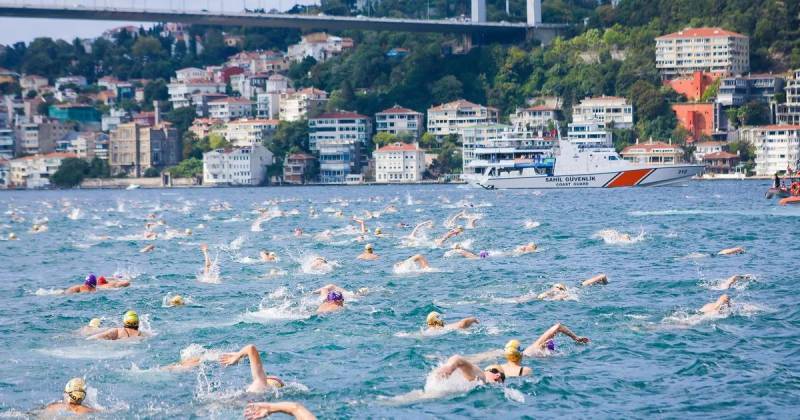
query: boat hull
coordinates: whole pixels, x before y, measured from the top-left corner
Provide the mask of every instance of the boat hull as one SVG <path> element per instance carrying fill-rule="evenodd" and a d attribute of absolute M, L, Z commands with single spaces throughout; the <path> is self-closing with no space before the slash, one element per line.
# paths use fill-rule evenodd
<path fill-rule="evenodd" d="M 703 173 L 704 165 L 677 165 L 675 166 L 665 166 L 634 168 L 618 171 L 586 174 L 517 176 L 499 177 L 472 177 L 466 179 L 470 184 L 488 189 L 550 189 L 573 188 L 615 188 L 656 186 L 667 185 L 689 179 Z"/>

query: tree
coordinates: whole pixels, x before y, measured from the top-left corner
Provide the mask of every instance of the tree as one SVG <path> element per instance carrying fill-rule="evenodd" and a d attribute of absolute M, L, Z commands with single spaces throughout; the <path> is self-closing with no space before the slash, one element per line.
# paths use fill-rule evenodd
<path fill-rule="evenodd" d="M 165 119 L 173 124 L 181 138 L 191 125 L 196 117 L 195 107 L 188 106 L 190 107 L 185 107 L 174 109 L 165 115 Z"/>
<path fill-rule="evenodd" d="M 157 168 L 153 167 L 148 167 L 145 171 L 143 175 L 146 178 L 153 178 L 158 177 L 160 176 L 160 172 Z"/>
<path fill-rule="evenodd" d="M 455 76 L 450 75 L 445 76 L 433 83 L 430 90 L 434 103 L 446 103 L 462 97 L 463 95 L 463 85 Z"/>
<path fill-rule="evenodd" d="M 146 104 L 150 104 L 154 101 L 166 101 L 169 97 L 168 91 L 167 84 L 163 79 L 158 79 L 147 83 L 144 87 L 144 99 Z"/>
<path fill-rule="evenodd" d="M 95 157 L 90 161 L 87 176 L 90 178 L 110 178 L 110 167 L 108 164 L 107 160 L 105 160 Z"/>
<path fill-rule="evenodd" d="M 376 148 L 382 147 L 399 141 L 400 139 L 396 135 L 386 132 L 378 132 L 373 138 L 373 142 Z"/>
<path fill-rule="evenodd" d="M 229 148 L 231 144 L 226 139 L 222 134 L 214 132 L 216 133 L 212 133 L 208 136 L 208 140 L 209 148 L 212 150 Z"/>
<path fill-rule="evenodd" d="M 202 175 L 203 171 L 203 165 L 202 160 L 195 158 L 191 158 L 182 161 L 177 165 L 168 169 L 170 173 L 174 178 L 190 178 L 198 175 Z"/>
<path fill-rule="evenodd" d="M 50 181 L 55 185 L 61 188 L 71 188 L 80 184 L 86 176 L 89 171 L 89 164 L 84 160 L 76 158 L 67 158 L 62 160 L 61 164 L 56 172 L 50 177 Z"/>
<path fill-rule="evenodd" d="M 281 121 L 273 137 L 270 139 L 265 140 L 265 145 L 273 154 L 277 161 L 283 161 L 283 158 L 287 155 L 290 150 L 295 149 L 305 152 L 309 152 L 309 147 L 308 138 L 309 134 L 308 129 L 308 124 L 306 120 L 300 120 L 292 122 Z"/>

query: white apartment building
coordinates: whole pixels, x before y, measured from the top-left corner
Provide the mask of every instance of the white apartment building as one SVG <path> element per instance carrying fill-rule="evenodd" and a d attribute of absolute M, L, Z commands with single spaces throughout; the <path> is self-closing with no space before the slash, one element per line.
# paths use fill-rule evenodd
<path fill-rule="evenodd" d="M 629 146 L 622 150 L 620 154 L 624 160 L 634 163 L 640 164 L 669 165 L 681 162 L 683 157 L 683 149 L 679 146 L 651 140 L 646 143 L 640 143 L 638 142 L 634 145 Z"/>
<path fill-rule="evenodd" d="M 81 87 L 87 85 L 87 79 L 83 76 L 66 76 L 55 79 L 55 89 L 60 91 L 62 87 L 68 85 L 73 85 Z"/>
<path fill-rule="evenodd" d="M 777 110 L 777 121 L 779 124 L 800 125 L 800 69 L 798 69 L 793 71 L 793 76 L 786 81 L 785 89 L 786 95 L 786 100 L 785 104 L 779 104 Z"/>
<path fill-rule="evenodd" d="M 379 133 L 384 132 L 395 135 L 410 135 L 417 141 L 422 135 L 424 131 L 423 114 L 413 110 L 394 105 L 394 106 L 375 114 L 376 126 L 376 131 Z"/>
<path fill-rule="evenodd" d="M 308 120 L 310 149 L 313 151 L 317 150 L 317 145 L 321 143 L 330 142 L 348 142 L 361 145 L 366 145 L 372 134 L 371 118 L 363 115 L 351 112 L 335 112 L 333 113 L 325 113 Z"/>
<path fill-rule="evenodd" d="M 376 182 L 399 183 L 417 182 L 421 181 L 426 167 L 425 162 L 425 152 L 419 148 L 418 144 L 407 144 L 398 142 L 378 149 L 372 154 L 375 160 Z"/>
<path fill-rule="evenodd" d="M 607 147 L 613 145 L 612 133 L 603 126 L 605 125 L 592 122 L 586 123 L 577 123 L 573 122 L 568 125 L 568 132 L 567 136 L 569 140 L 580 147 Z"/>
<path fill-rule="evenodd" d="M 290 61 L 295 62 L 301 61 L 306 57 L 312 57 L 318 62 L 323 62 L 332 57 L 340 54 L 349 49 L 353 49 L 353 40 L 350 38 L 345 38 L 334 36 L 320 32 L 303 35 L 301 41 L 297 44 L 292 45 L 288 47 L 287 57 Z"/>
<path fill-rule="evenodd" d="M 49 179 L 59 168 L 63 159 L 76 157 L 75 155 L 67 153 L 49 153 L 51 154 L 36 155 L 19 158 L 10 161 L 9 168 L 9 177 L 10 183 L 17 187 L 24 187 L 30 189 L 47 188 L 50 184 Z"/>
<path fill-rule="evenodd" d="M 427 127 L 428 132 L 439 138 L 452 134 L 459 134 L 460 129 L 466 127 L 483 124 L 498 123 L 499 112 L 496 108 L 475 104 L 465 100 L 458 100 L 452 102 L 439 105 L 428 109 L 427 114 L 428 118 Z"/>
<path fill-rule="evenodd" d="M 795 172 L 800 165 L 800 125 L 770 125 L 766 126 L 744 127 L 739 129 L 739 139 L 748 142 L 754 146 L 756 152 L 755 163 L 755 171 L 757 176 L 772 176 L 776 173 L 790 169 Z"/>
<path fill-rule="evenodd" d="M 253 111 L 253 103 L 249 99 L 228 97 L 228 98 L 217 99 L 208 102 L 208 109 L 209 117 L 213 119 L 219 119 L 225 121 L 229 121 L 233 119 L 252 117 Z"/>
<path fill-rule="evenodd" d="M 321 183 L 344 183 L 353 175 L 359 176 L 362 167 L 361 160 L 361 144 L 347 140 L 339 140 L 337 141 L 326 141 L 318 144 L 318 154 L 320 166 L 319 179 Z"/>
<path fill-rule="evenodd" d="M 273 154 L 262 145 L 257 144 L 251 146 L 227 150 L 223 149 L 217 149 L 203 154 L 203 184 L 208 185 L 261 185 L 266 178 L 267 167 L 273 163 Z"/>
<path fill-rule="evenodd" d="M 707 141 L 705 142 L 697 142 L 693 143 L 695 150 L 693 153 L 693 159 L 697 162 L 702 162 L 705 155 L 726 151 L 727 147 L 725 142 L 717 141 Z"/>
<path fill-rule="evenodd" d="M 231 143 L 233 147 L 245 147 L 257 144 L 261 144 L 268 136 L 276 131 L 279 124 L 279 120 L 261 119 L 242 119 L 228 122 L 225 126 L 225 137 L 227 141 Z"/>
<path fill-rule="evenodd" d="M 175 79 L 179 82 L 186 82 L 194 80 L 208 80 L 208 73 L 203 69 L 191 67 L 180 69 L 175 71 L 176 75 Z"/>
<path fill-rule="evenodd" d="M 279 120 L 284 121 L 296 121 L 315 116 L 323 110 L 328 100 L 327 92 L 313 88 L 307 88 L 296 91 L 287 91 L 279 94 Z"/>
<path fill-rule="evenodd" d="M 87 160 L 91 160 L 95 157 L 107 159 L 108 155 L 107 154 L 109 138 L 108 134 L 97 132 L 79 132 L 71 139 L 66 152 L 73 154 L 77 157 Z M 98 155 L 98 151 L 102 152 L 105 149 L 105 154 Z"/>
<path fill-rule="evenodd" d="M 183 82 L 174 81 L 168 84 L 169 101 L 172 103 L 174 109 L 191 106 L 194 105 L 192 97 L 201 94 L 224 94 L 226 85 L 222 83 L 204 80 L 191 80 Z"/>
<path fill-rule="evenodd" d="M 512 127 L 508 125 L 492 123 L 494 124 L 484 124 L 465 127 L 460 130 L 460 134 L 462 143 L 462 166 L 465 170 L 462 172 L 466 173 L 466 169 L 470 163 L 475 159 L 474 149 L 482 145 L 487 141 L 500 139 L 505 137 Z"/>
<path fill-rule="evenodd" d="M 14 157 L 15 153 L 15 140 L 16 136 L 14 130 L 9 128 L 0 128 L 0 159 L 10 160 Z"/>
<path fill-rule="evenodd" d="M 555 124 L 558 120 L 558 109 L 547 105 L 538 105 L 525 108 L 518 108 L 510 117 L 510 121 L 515 130 L 520 131 L 543 131 L 548 130 L 551 126 L 555 128 Z"/>
<path fill-rule="evenodd" d="M 719 28 L 688 28 L 678 32 L 669 34 L 656 38 L 656 66 L 660 71 L 664 79 L 671 79 L 677 76 L 687 75 L 697 71 L 712 73 L 719 75 L 735 75 L 747 73 L 750 69 L 749 50 L 749 37 Z"/>
<path fill-rule="evenodd" d="M 573 106 L 573 123 L 584 124 L 590 123 L 599 124 L 609 127 L 613 124 L 614 128 L 633 128 L 633 107 L 627 103 L 626 98 L 607 96 L 600 96 L 602 97 L 585 98 L 580 104 Z"/>
<path fill-rule="evenodd" d="M 42 88 L 48 86 L 48 79 L 44 77 L 36 75 L 26 75 L 19 79 L 20 85 L 23 95 L 30 91 L 38 91 Z"/>

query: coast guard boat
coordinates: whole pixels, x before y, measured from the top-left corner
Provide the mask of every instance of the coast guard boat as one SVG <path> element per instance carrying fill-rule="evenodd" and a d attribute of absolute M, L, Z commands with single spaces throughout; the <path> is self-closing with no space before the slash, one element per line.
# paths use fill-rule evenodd
<path fill-rule="evenodd" d="M 543 189 L 566 188 L 604 188 L 658 186 L 676 183 L 703 174 L 704 165 L 682 164 L 667 165 L 661 164 L 637 164 L 624 160 L 618 155 L 610 141 L 587 141 L 577 138 L 562 139 L 559 135 L 551 148 L 533 147 L 519 147 L 519 142 L 512 144 L 494 139 L 470 150 L 473 159 L 466 165 L 463 177 L 470 185 L 491 189 Z"/>

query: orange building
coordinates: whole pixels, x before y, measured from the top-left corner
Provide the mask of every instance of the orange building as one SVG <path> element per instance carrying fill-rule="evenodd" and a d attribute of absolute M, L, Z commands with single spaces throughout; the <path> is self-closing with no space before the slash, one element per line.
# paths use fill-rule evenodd
<path fill-rule="evenodd" d="M 684 104 L 673 104 L 672 109 L 676 116 L 681 126 L 688 130 L 690 134 L 686 141 L 690 142 L 697 140 L 704 135 L 711 136 L 717 131 L 718 123 L 716 108 L 715 103 L 688 103 Z"/>
<path fill-rule="evenodd" d="M 706 73 L 697 71 L 692 74 L 691 77 L 678 78 L 667 81 L 665 83 L 669 84 L 675 91 L 686 96 L 691 101 L 696 101 L 700 99 L 705 91 L 719 76 L 711 73 Z"/>

